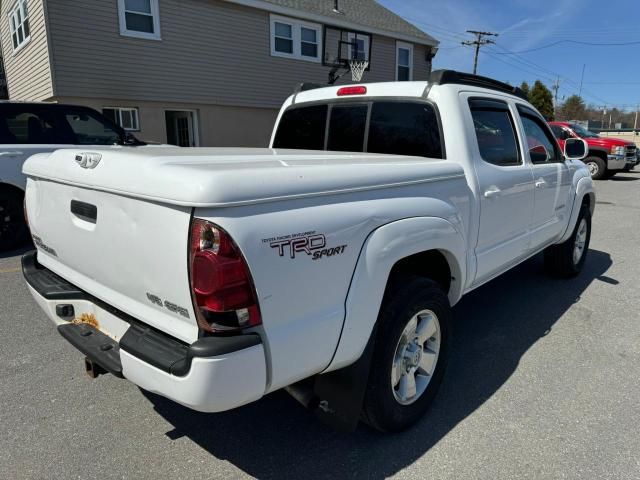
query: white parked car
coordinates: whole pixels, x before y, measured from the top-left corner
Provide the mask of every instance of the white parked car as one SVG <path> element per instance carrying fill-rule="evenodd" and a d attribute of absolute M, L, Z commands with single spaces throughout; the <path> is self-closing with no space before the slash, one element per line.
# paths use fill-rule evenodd
<path fill-rule="evenodd" d="M 27 178 L 22 173 L 22 165 L 27 158 L 35 153 L 48 152 L 58 149 L 83 146 L 128 145 L 140 145 L 144 144 L 96 111 L 86 107 L 49 103 L 0 102 L 0 252 L 16 247 L 28 237 L 28 233 L 23 214 L 23 201 Z"/>
<path fill-rule="evenodd" d="M 28 178 L 26 209 L 37 252 L 24 255 L 24 276 L 35 299 L 57 326 L 60 333 L 87 357 L 87 370 L 94 375 L 105 370 L 195 410 L 211 412 L 233 409 L 283 387 L 336 426 L 353 428 L 360 417 L 384 432 L 399 430 L 416 422 L 430 404 L 442 379 L 450 343 L 451 308 L 465 294 L 543 250 L 547 267 L 552 274 L 569 277 L 579 274 L 587 256 L 595 197 L 588 169 L 581 161 L 587 150 L 583 140 L 567 139 L 564 155 L 541 115 L 510 86 L 484 78 L 447 71 L 434 73 L 430 82 L 383 83 L 301 90 L 285 102 L 276 125 L 270 149 L 76 149 L 32 156 L 23 167 Z"/>

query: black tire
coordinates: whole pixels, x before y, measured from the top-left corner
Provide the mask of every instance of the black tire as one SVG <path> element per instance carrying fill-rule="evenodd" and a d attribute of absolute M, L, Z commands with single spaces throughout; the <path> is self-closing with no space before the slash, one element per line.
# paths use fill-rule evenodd
<path fill-rule="evenodd" d="M 28 228 L 25 222 L 24 218 L 23 199 L 24 197 L 22 193 L 15 190 L 7 189 L 0 189 L 0 252 L 4 252 L 21 246 L 26 243 L 29 236 Z"/>
<path fill-rule="evenodd" d="M 450 339 L 451 308 L 447 297 L 438 284 L 428 279 L 417 277 L 410 277 L 399 284 L 395 292 L 385 295 L 378 318 L 378 325 L 368 382 L 363 407 L 363 420 L 374 428 L 385 432 L 400 431 L 414 424 L 424 415 L 436 394 L 442 380 L 446 366 Z M 440 336 L 439 351 L 436 363 L 425 390 L 412 403 L 403 405 L 396 398 L 391 380 L 392 371 L 397 347 L 404 330 L 413 316 L 424 310 L 429 310 L 436 315 Z"/>
<path fill-rule="evenodd" d="M 622 172 L 629 172 L 634 166 L 630 164 L 626 164 L 623 168 Z"/>
<path fill-rule="evenodd" d="M 588 166 L 593 180 L 598 180 L 603 179 L 607 171 L 606 164 L 604 160 L 599 157 L 595 156 L 590 156 L 584 159 L 584 163 Z"/>
<path fill-rule="evenodd" d="M 553 245 L 545 249 L 544 254 L 544 261 L 547 272 L 553 276 L 564 278 L 569 278 L 578 275 L 582 269 L 586 259 L 590 242 L 591 228 L 591 214 L 589 209 L 586 205 L 582 205 L 574 230 L 570 238 L 561 244 Z M 586 224 L 586 237 L 580 259 L 576 262 L 574 259 L 574 251 L 576 244 L 576 238 L 580 229 L 582 224 L 583 219 Z"/>

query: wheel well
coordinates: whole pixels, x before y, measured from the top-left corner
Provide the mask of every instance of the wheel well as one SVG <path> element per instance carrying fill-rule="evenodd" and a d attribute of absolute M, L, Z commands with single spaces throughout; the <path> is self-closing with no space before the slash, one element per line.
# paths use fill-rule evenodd
<path fill-rule="evenodd" d="M 590 211 L 592 215 L 595 207 L 593 193 L 586 193 L 582 199 L 581 206 L 586 206 Z"/>
<path fill-rule="evenodd" d="M 438 283 L 444 292 L 448 294 L 451 284 L 451 269 L 445 256 L 440 250 L 427 250 L 429 251 L 420 252 L 404 258 L 396 262 L 390 272 L 387 288 L 394 288 L 400 278 L 406 278 L 406 276 L 416 276 L 428 278 Z"/>
<path fill-rule="evenodd" d="M 604 151 L 596 150 L 589 150 L 588 155 L 593 157 L 594 156 L 600 158 L 606 162 L 607 160 L 607 155 Z"/>

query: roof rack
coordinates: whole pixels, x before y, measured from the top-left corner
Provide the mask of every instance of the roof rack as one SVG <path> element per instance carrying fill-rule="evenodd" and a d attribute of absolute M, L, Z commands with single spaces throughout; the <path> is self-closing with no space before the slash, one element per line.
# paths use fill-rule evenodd
<path fill-rule="evenodd" d="M 474 86 L 495 90 L 511 94 L 528 101 L 526 93 L 521 89 L 488 77 L 450 70 L 437 70 L 432 72 L 429 78 L 429 83 L 437 85 L 452 84 L 458 84 Z"/>

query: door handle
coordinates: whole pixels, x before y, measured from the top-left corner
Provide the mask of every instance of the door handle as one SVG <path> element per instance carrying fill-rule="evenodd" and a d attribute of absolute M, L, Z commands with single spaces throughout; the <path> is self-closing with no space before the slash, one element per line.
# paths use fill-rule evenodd
<path fill-rule="evenodd" d="M 493 198 L 498 196 L 501 194 L 501 190 L 497 187 L 493 186 L 484 192 L 484 197 L 487 198 Z"/>
<path fill-rule="evenodd" d="M 544 179 L 540 179 L 535 182 L 535 187 L 538 188 L 543 188 L 547 183 Z"/>
<path fill-rule="evenodd" d="M 19 151 L 10 151 L 6 152 L 0 152 L 0 156 L 13 157 L 18 156 L 23 154 L 23 152 Z"/>

